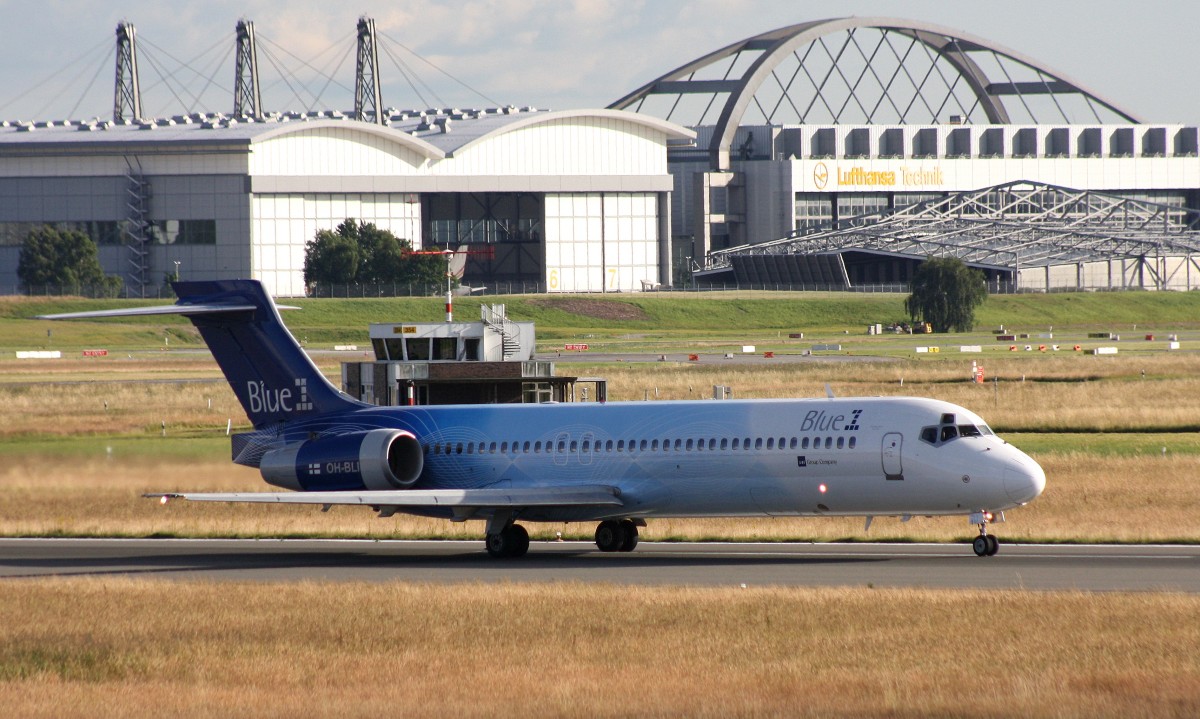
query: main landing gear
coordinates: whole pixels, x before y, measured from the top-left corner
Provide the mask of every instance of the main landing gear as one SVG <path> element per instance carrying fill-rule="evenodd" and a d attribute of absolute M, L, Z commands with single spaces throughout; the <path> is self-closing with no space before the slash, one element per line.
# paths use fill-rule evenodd
<path fill-rule="evenodd" d="M 975 538 L 972 543 L 972 548 L 975 554 L 980 557 L 989 556 L 993 556 L 999 551 L 999 542 L 997 537 L 987 534 L 987 525 L 990 518 L 990 514 L 984 513 L 978 524 L 980 535 Z"/>
<path fill-rule="evenodd" d="M 514 558 L 523 556 L 528 552 L 530 541 L 527 530 L 522 525 L 512 524 L 499 531 L 487 534 L 485 540 L 486 549 L 491 556 L 497 558 Z"/>
<path fill-rule="evenodd" d="M 633 520 L 607 520 L 599 524 L 595 534 L 595 541 L 601 552 L 632 552 L 638 544 L 638 528 Z"/>

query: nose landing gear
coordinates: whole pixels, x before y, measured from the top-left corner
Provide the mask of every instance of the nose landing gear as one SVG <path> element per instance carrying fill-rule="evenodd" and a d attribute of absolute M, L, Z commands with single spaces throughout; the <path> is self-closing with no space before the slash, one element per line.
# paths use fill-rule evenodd
<path fill-rule="evenodd" d="M 980 557 L 989 556 L 993 556 L 999 551 L 999 542 L 998 538 L 987 533 L 987 526 L 993 515 L 989 512 L 972 513 L 970 520 L 973 524 L 978 524 L 980 534 L 972 541 L 972 548 L 975 554 Z"/>

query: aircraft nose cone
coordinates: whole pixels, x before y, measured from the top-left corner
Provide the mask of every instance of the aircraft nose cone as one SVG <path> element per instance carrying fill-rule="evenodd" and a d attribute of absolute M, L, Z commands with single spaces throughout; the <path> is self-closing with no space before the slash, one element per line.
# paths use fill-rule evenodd
<path fill-rule="evenodd" d="M 1045 487 L 1045 472 L 1037 463 L 1030 459 L 1024 459 L 1020 461 L 1009 461 L 1006 466 L 1004 474 L 1004 488 L 1010 499 L 1021 504 L 1028 503 L 1040 495 Z"/>

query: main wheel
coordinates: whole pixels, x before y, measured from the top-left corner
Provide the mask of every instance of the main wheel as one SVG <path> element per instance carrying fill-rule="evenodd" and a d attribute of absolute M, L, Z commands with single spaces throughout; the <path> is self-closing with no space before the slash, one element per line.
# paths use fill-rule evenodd
<path fill-rule="evenodd" d="M 980 557 L 987 556 L 991 546 L 988 535 L 979 535 L 972 541 L 972 547 L 975 554 Z"/>
<path fill-rule="evenodd" d="M 626 542 L 627 533 L 623 523 L 613 520 L 607 520 L 600 523 L 595 534 L 595 541 L 600 551 L 607 552 L 620 551 Z"/>
<path fill-rule="evenodd" d="M 638 544 L 639 538 L 638 526 L 632 520 L 623 520 L 621 524 L 625 532 L 625 539 L 620 548 L 620 552 L 630 552 L 634 550 Z"/>
<path fill-rule="evenodd" d="M 988 547 L 987 556 L 993 556 L 997 554 L 1000 544 L 997 537 L 993 535 L 987 535 L 986 538 L 988 541 Z"/>
<path fill-rule="evenodd" d="M 489 555 L 495 558 L 503 558 L 508 556 L 509 544 L 505 532 L 498 533 L 490 533 L 485 536 L 485 546 Z"/>
<path fill-rule="evenodd" d="M 511 535 L 512 546 L 508 556 L 513 557 L 519 557 L 523 556 L 528 552 L 530 541 L 527 530 L 522 525 L 514 525 L 505 531 Z"/>
<path fill-rule="evenodd" d="M 492 557 L 501 558 L 520 557 L 527 553 L 529 546 L 529 539 L 528 532 L 520 525 L 513 525 L 497 533 L 488 534 L 485 539 L 485 545 L 488 552 Z"/>

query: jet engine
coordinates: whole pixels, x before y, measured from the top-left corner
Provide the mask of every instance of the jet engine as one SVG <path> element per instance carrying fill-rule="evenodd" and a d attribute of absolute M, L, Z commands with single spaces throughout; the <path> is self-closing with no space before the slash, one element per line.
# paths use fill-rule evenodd
<path fill-rule="evenodd" d="M 258 466 L 266 483 L 289 489 L 315 491 L 352 490 L 388 490 L 408 488 L 416 482 L 423 470 L 423 453 L 419 441 L 409 432 L 396 429 L 377 429 L 323 437 L 291 444 L 265 453 Z"/>

